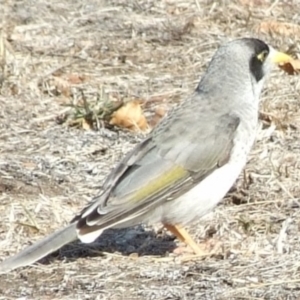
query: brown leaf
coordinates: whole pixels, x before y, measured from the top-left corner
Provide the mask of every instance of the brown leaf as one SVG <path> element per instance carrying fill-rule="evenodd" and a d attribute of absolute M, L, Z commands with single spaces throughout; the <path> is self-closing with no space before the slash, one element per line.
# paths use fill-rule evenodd
<path fill-rule="evenodd" d="M 78 84 L 83 83 L 86 79 L 87 78 L 83 75 L 75 74 L 68 74 L 67 79 L 70 84 Z"/>
<path fill-rule="evenodd" d="M 165 105 L 160 105 L 162 106 L 158 106 L 155 110 L 154 115 L 151 120 L 150 123 L 150 125 L 152 128 L 156 126 L 164 116 L 166 114 L 167 108 Z"/>
<path fill-rule="evenodd" d="M 290 75 L 294 75 L 300 73 L 300 60 L 296 59 L 295 59 L 280 65 L 280 68 L 284 70 L 284 71 Z"/>
<path fill-rule="evenodd" d="M 82 120 L 82 128 L 85 130 L 91 130 L 93 126 L 92 123 L 84 118 Z"/>
<path fill-rule="evenodd" d="M 260 23 L 257 29 L 260 32 L 270 34 L 274 34 L 284 36 L 295 36 L 300 35 L 300 27 L 299 25 L 286 22 L 269 21 L 265 21 Z"/>
<path fill-rule="evenodd" d="M 148 129 L 149 127 L 147 123 L 147 121 L 144 115 L 141 107 L 139 103 L 139 101 L 131 101 L 129 102 L 128 102 L 112 114 L 112 117 L 110 121 L 110 124 L 129 129 L 135 131 L 139 131 L 139 130 L 143 131 Z"/>
<path fill-rule="evenodd" d="M 266 4 L 265 2 L 267 1 L 259 0 L 239 0 L 239 1 L 242 5 L 251 6 L 261 6 Z"/>
<path fill-rule="evenodd" d="M 70 91 L 70 86 L 69 82 L 64 79 L 64 78 L 53 76 L 53 81 L 52 83 L 54 87 L 55 85 L 56 90 L 62 93 L 64 96 L 69 97 L 70 95 L 71 89 Z"/>

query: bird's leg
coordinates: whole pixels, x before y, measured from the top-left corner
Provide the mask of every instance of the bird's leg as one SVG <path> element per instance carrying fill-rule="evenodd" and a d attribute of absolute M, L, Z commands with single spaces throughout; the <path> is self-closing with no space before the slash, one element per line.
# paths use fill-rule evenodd
<path fill-rule="evenodd" d="M 174 225 L 164 224 L 164 227 L 177 237 L 179 240 L 187 244 L 193 251 L 197 256 L 207 256 L 207 254 L 192 238 L 185 229 L 178 225 Z"/>

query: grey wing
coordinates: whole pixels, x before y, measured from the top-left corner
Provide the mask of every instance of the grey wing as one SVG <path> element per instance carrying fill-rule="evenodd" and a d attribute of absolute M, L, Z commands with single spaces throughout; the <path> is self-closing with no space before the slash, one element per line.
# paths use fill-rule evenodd
<path fill-rule="evenodd" d="M 165 131 L 156 136 L 156 143 L 160 145 L 160 155 L 167 159 L 169 159 L 201 177 L 216 168 L 221 166 L 228 161 L 233 145 L 237 127 L 240 123 L 240 117 L 230 113 L 218 114 L 214 116 L 210 116 L 210 114 L 200 115 L 195 117 L 201 118 L 201 123 L 193 119 L 194 114 L 191 112 L 189 120 L 183 117 L 174 118 L 172 124 L 172 133 Z M 172 146 L 176 143 L 176 147 Z"/>
<path fill-rule="evenodd" d="M 191 122 L 183 116 L 174 119 L 172 127 L 159 128 L 160 134 L 155 133 L 129 153 L 111 174 L 105 183 L 106 191 L 89 206 L 74 221 L 78 221 L 59 231 L 28 247 L 21 252 L 0 264 L 0 273 L 4 273 L 16 268 L 30 264 L 59 248 L 63 245 L 75 239 L 77 235 L 75 228 L 79 229 L 79 235 L 102 228 L 107 224 L 113 224 L 129 217 L 133 219 L 144 210 L 161 204 L 166 198 L 171 199 L 179 195 L 223 164 L 229 159 L 237 126 L 239 122 L 238 118 L 229 114 L 225 114 L 208 121 L 204 116 L 198 127 L 191 131 Z M 160 180 L 160 186 L 156 184 L 154 188 L 148 183 L 154 180 Z M 173 130 L 177 130 L 180 137 L 180 142 L 177 136 Z M 159 178 L 160 174 L 164 171 L 164 177 Z M 95 225 L 87 225 L 91 220 Z M 139 197 L 133 197 L 137 192 Z M 179 120 L 180 126 L 176 125 Z"/>
<path fill-rule="evenodd" d="M 106 190 L 100 198 L 96 198 L 93 203 L 89 206 L 76 218 L 79 234 L 83 234 L 132 220 L 161 204 L 164 200 L 175 198 L 188 190 L 217 168 L 221 166 L 228 161 L 233 146 L 235 134 L 240 121 L 237 116 L 227 113 L 216 115 L 212 118 L 205 114 L 201 116 L 201 121 L 196 121 L 184 114 L 179 113 L 168 123 L 153 131 L 149 138 L 132 150 L 110 175 L 105 183 Z"/>
<path fill-rule="evenodd" d="M 118 223 L 133 221 L 142 214 L 160 205 L 165 201 L 174 199 L 187 191 L 216 169 L 226 163 L 230 157 L 236 133 L 240 120 L 237 116 L 229 113 L 216 113 L 216 111 L 209 111 L 209 107 L 195 100 L 194 105 L 187 104 L 184 111 L 178 111 L 169 118 L 165 119 L 152 133 L 149 138 L 135 147 L 119 164 L 107 179 L 104 185 L 104 193 L 98 197 L 74 219 L 71 225 L 49 236 L 5 261 L 0 266 L 0 273 L 7 272 L 18 267 L 30 264 L 49 253 L 54 251 L 63 245 L 87 233 L 104 229 Z"/>

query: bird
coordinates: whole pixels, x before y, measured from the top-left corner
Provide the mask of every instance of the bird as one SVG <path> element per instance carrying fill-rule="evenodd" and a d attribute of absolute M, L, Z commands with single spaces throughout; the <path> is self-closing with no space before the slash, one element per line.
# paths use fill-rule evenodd
<path fill-rule="evenodd" d="M 95 196 L 71 221 L 68 225 L 26 248 L 14 256 L 8 258 L 0 263 L 0 273 L 6 273 L 18 268 L 30 265 L 67 244 L 78 239 L 84 243 L 93 243 L 107 228 L 124 228 L 143 223 L 160 223 L 180 240 L 186 243 L 196 255 L 201 255 L 202 250 L 189 234 L 184 227 L 208 213 L 221 201 L 234 184 L 247 162 L 247 158 L 255 141 L 258 119 L 260 96 L 265 80 L 273 66 L 292 61 L 290 56 L 275 49 L 260 39 L 254 38 L 238 38 L 222 44 L 214 54 L 196 89 L 180 104 L 169 112 L 149 133 L 146 137 L 121 159 L 104 180 L 102 192 Z"/>

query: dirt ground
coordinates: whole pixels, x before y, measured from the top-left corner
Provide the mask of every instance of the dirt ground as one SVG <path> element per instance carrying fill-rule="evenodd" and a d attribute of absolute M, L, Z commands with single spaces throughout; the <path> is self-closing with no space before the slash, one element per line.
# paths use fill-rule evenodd
<path fill-rule="evenodd" d="M 236 37 L 252 36 L 259 37 L 281 50 L 300 57 L 300 1 L 238 0 L 234 1 L 174 0 L 163 1 L 145 0 L 82 1 L 76 0 L 47 1 L 41 0 L 1 0 L 0 5 L 0 141 L 0 260 L 4 259 L 44 236 L 68 223 L 72 218 L 100 189 L 102 181 L 118 159 L 141 139 L 142 135 L 104 126 L 104 122 L 99 121 L 99 130 L 87 130 L 72 126 L 64 119 L 74 116 L 83 94 L 89 102 L 101 101 L 102 91 L 119 99 L 143 99 L 146 116 L 150 119 L 157 107 L 174 105 L 192 92 L 218 45 Z M 135 228 L 107 231 L 94 245 L 71 244 L 31 267 L 23 268 L 0 277 L 0 299 L 212 299 L 300 299 L 300 242 L 299 238 L 300 216 L 300 133 L 300 85 L 299 76 L 289 76 L 277 68 L 267 82 L 262 98 L 261 113 L 261 130 L 245 171 L 224 201 L 211 213 L 188 229 L 195 239 L 209 248 L 215 247 L 215 255 L 195 260 L 173 255 L 172 250 L 180 244 L 173 236 L 155 226 L 142 225 Z"/>

